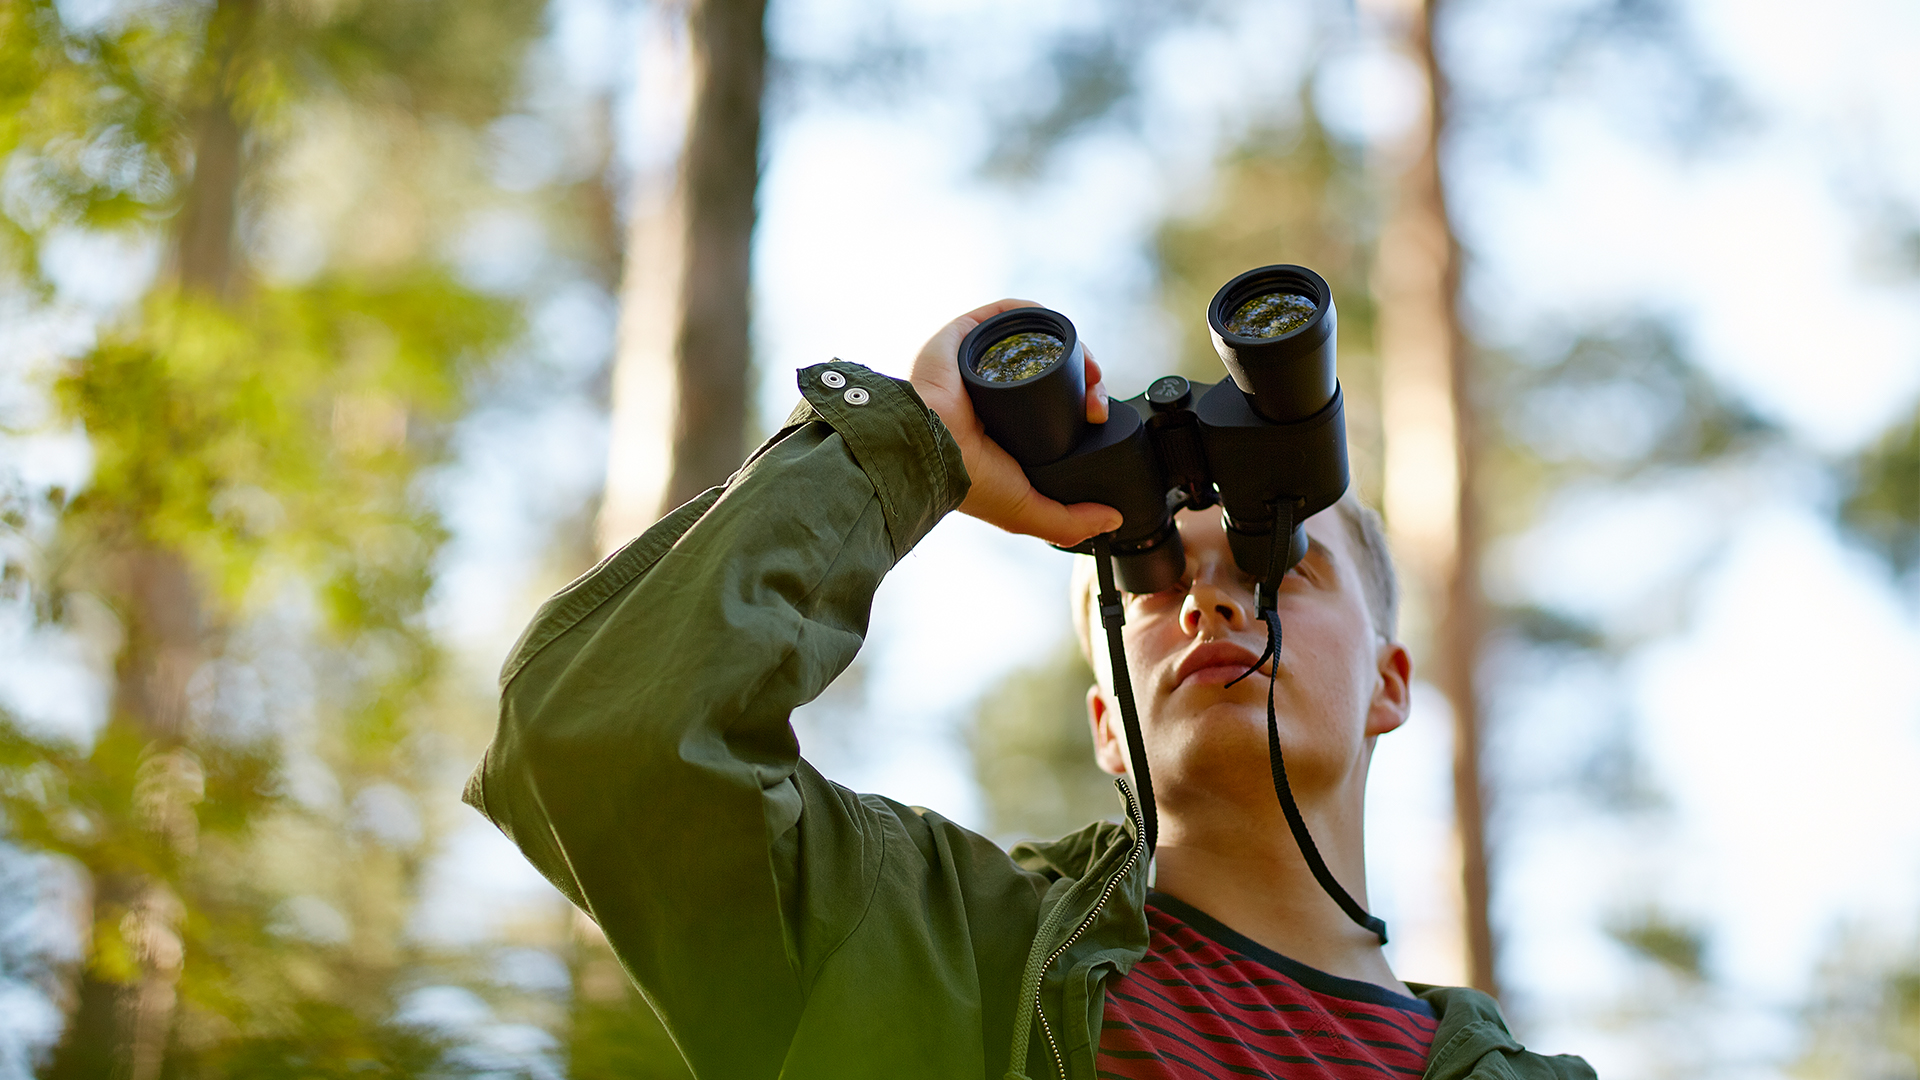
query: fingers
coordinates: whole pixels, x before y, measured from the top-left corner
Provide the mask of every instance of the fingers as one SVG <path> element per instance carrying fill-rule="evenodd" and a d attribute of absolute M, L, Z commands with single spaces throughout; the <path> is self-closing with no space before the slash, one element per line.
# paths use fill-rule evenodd
<path fill-rule="evenodd" d="M 957 358 L 959 347 L 966 334 L 992 316 L 1015 308 L 1038 306 L 1035 302 L 1021 299 L 1005 298 L 976 308 L 952 320 L 929 338 L 915 358 L 911 375 L 914 382 L 958 388 L 959 384 Z"/>
<path fill-rule="evenodd" d="M 1092 502 L 1066 506 L 1037 492 L 1011 457 L 987 438 L 970 406 L 955 360 L 964 336 L 985 321 L 1006 311 L 1038 305 L 1026 300 L 1009 298 L 982 305 L 956 318 L 932 336 L 915 359 L 911 382 L 954 434 L 974 484 L 960 510 L 1011 532 L 1038 537 L 1061 546 L 1074 546 L 1095 535 L 1116 530 L 1122 524 L 1122 515 L 1112 508 Z M 1085 355 L 1087 388 L 1085 406 L 1089 422 L 1105 423 L 1110 415 L 1109 395 L 1100 366 L 1089 353 Z"/>
<path fill-rule="evenodd" d="M 954 319 L 933 336 L 928 345 L 940 343 L 945 353 L 951 356 L 957 355 L 960 342 L 968 332 L 995 315 L 1018 308 L 1040 306 L 1036 302 L 1022 299 L 1004 298 L 976 308 Z"/>
<path fill-rule="evenodd" d="M 1119 510 L 1097 503 L 1083 503 L 1064 505 L 1028 488 L 1028 495 L 1014 511 L 1013 521 L 999 524 L 1015 531 L 1033 535 L 1059 546 L 1072 546 L 1100 534 L 1117 530 L 1123 522 Z"/>
<path fill-rule="evenodd" d="M 1122 516 L 1118 510 L 1098 503 L 1080 503 L 1062 507 L 1065 517 L 1056 536 L 1048 537 L 1049 542 L 1064 546 L 1076 545 L 1092 537 L 1117 530 L 1122 524 Z"/>
<path fill-rule="evenodd" d="M 1011 298 L 1003 298 L 972 310 L 954 321 L 971 320 L 971 324 L 964 329 L 969 330 L 995 315 L 1006 311 L 1024 307 L 1034 307 L 1041 306 L 1036 302 L 1028 300 Z"/>
<path fill-rule="evenodd" d="M 1088 351 L 1085 355 L 1085 364 L 1087 388 L 1086 413 L 1088 421 L 1096 424 L 1105 423 L 1109 417 L 1109 394 L 1104 384 L 1102 369 Z"/>

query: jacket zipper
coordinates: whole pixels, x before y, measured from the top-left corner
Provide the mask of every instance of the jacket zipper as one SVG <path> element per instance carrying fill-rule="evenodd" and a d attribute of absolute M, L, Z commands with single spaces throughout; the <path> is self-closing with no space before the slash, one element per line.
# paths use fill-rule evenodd
<path fill-rule="evenodd" d="M 1122 788 L 1126 796 L 1129 815 L 1135 825 L 1136 833 L 1133 845 L 1121 867 L 1109 878 L 1095 905 L 1072 932 L 1049 956 L 1040 970 L 1044 974 L 1081 936 L 1101 912 L 1122 879 L 1137 861 L 1144 842 L 1144 824 L 1142 816 L 1130 787 L 1123 784 Z M 1035 1007 L 1060 1080 L 1068 1080 L 1063 1057 L 1048 1019 L 1036 995 Z"/>

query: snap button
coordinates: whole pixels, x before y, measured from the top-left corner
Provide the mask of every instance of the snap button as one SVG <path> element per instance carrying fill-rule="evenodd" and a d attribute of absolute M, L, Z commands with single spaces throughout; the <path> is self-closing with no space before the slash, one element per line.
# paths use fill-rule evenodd
<path fill-rule="evenodd" d="M 851 405 L 858 406 L 863 405 L 868 402 L 870 395 L 866 389 L 857 386 L 848 388 L 843 395 L 846 402 Z"/>
<path fill-rule="evenodd" d="M 835 370 L 829 369 L 821 374 L 821 382 L 829 388 L 838 389 L 846 385 L 846 376 Z"/>

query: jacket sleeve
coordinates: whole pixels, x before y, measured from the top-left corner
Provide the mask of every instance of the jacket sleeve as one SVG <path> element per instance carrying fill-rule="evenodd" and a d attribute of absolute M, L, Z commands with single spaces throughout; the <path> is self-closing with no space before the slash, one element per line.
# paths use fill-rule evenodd
<path fill-rule="evenodd" d="M 965 494 L 969 484 L 956 445 L 908 384 L 838 361 L 800 372 L 804 402 L 784 429 L 727 483 L 675 511 L 543 605 L 504 668 L 498 731 L 465 793 L 565 895 L 594 918 L 691 1063 L 704 1076 L 774 1075 L 803 1008 L 810 969 L 856 926 L 878 882 L 880 852 L 870 807 L 801 763 L 788 713 L 819 694 L 853 659 L 866 631 L 873 594 L 885 573 Z M 805 875 L 806 911 L 792 905 L 799 876 Z"/>

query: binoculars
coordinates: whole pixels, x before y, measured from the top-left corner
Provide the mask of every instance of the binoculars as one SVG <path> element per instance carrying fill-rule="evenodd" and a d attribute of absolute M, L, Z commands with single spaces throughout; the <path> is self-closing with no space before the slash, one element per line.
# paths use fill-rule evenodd
<path fill-rule="evenodd" d="M 1185 555 L 1175 523 L 1176 511 L 1221 506 L 1234 562 L 1272 598 L 1283 576 L 1308 551 L 1303 521 L 1341 498 L 1349 482 L 1342 399 L 1336 371 L 1336 311 L 1329 287 L 1319 275 L 1299 265 L 1272 265 L 1239 274 L 1217 291 L 1206 311 L 1212 340 L 1231 378 L 1207 385 L 1174 375 L 1159 377 L 1138 397 L 1112 401 L 1108 422 L 1096 425 L 1085 420 L 1085 352 L 1068 318 L 1046 308 L 1018 308 L 987 319 L 965 337 L 958 363 L 974 408 L 989 436 L 1015 458 L 1037 491 L 1064 503 L 1098 502 L 1122 513 L 1123 524 L 1106 538 L 1120 587 L 1132 593 L 1152 593 L 1178 585 L 1185 573 Z M 1068 550 L 1092 554 L 1095 540 Z"/>

